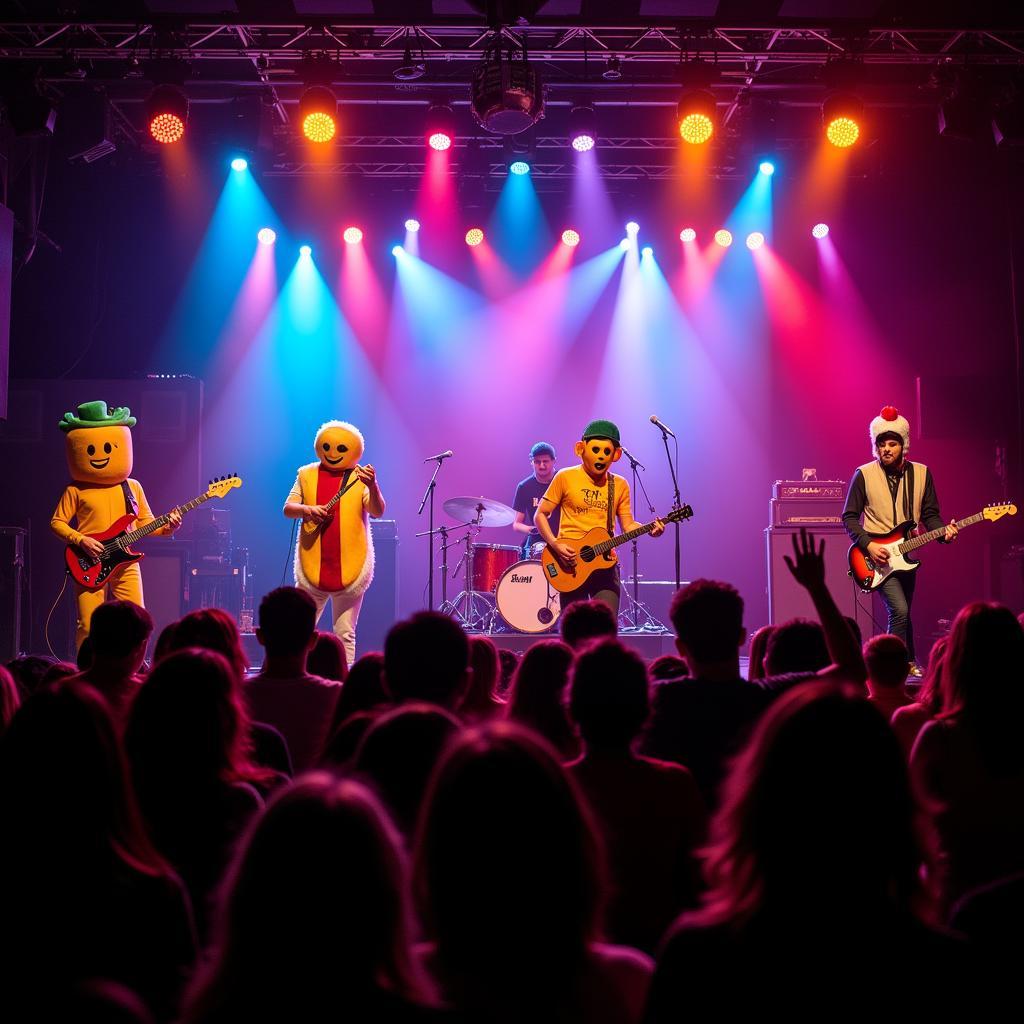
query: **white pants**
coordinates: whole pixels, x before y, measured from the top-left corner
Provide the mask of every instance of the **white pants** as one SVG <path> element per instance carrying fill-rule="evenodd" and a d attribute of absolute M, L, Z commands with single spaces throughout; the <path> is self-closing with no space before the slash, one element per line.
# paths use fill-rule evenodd
<path fill-rule="evenodd" d="M 318 624 L 329 598 L 332 606 L 333 630 L 345 647 L 349 668 L 355 662 L 355 642 L 357 621 L 364 595 L 353 596 L 340 592 L 327 592 L 316 588 L 305 579 L 296 579 L 296 586 L 310 594 L 316 602 L 316 620 Z"/>

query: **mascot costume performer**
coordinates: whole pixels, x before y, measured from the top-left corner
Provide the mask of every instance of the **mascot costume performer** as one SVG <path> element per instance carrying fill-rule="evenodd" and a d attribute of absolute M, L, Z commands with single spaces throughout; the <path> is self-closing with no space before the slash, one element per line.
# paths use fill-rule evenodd
<path fill-rule="evenodd" d="M 103 532 L 122 516 L 129 514 L 135 517 L 134 529 L 143 526 L 154 519 L 142 485 L 130 476 L 133 466 L 132 427 L 137 423 L 127 407 L 109 410 L 103 400 L 80 404 L 76 413 L 66 412 L 58 427 L 65 433 L 66 456 L 72 482 L 64 491 L 51 520 L 51 529 L 64 542 L 77 547 L 89 556 L 98 557 L 103 545 L 91 536 Z M 76 583 L 77 615 L 76 648 L 88 634 L 93 611 L 105 600 L 108 589 L 113 598 L 144 605 L 141 571 L 138 562 L 114 570 L 104 587 L 91 591 Z M 180 525 L 181 515 L 175 510 L 167 525 L 153 535 L 169 535 Z M 76 519 L 76 529 L 70 525 Z"/>
<path fill-rule="evenodd" d="M 318 461 L 301 466 L 284 508 L 285 517 L 302 519 L 294 566 L 296 586 L 310 594 L 316 602 L 318 620 L 330 598 L 334 631 L 344 644 L 349 665 L 354 662 L 356 625 L 363 597 L 373 578 L 374 551 L 367 517 L 379 518 L 384 513 L 385 503 L 372 465 L 360 466 L 358 462 L 366 446 L 361 432 L 350 423 L 335 420 L 324 423 L 317 433 L 314 445 Z"/>

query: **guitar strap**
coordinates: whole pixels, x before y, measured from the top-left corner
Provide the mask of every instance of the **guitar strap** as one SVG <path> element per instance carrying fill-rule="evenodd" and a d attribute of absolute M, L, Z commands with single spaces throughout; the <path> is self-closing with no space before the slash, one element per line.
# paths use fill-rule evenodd
<path fill-rule="evenodd" d="M 121 482 L 125 506 L 125 513 L 133 517 L 138 517 L 138 507 L 129 487 L 127 480 Z"/>
<path fill-rule="evenodd" d="M 608 507 L 607 512 L 607 530 L 610 536 L 614 536 L 614 496 L 615 490 L 614 479 L 614 475 L 609 469 Z"/>

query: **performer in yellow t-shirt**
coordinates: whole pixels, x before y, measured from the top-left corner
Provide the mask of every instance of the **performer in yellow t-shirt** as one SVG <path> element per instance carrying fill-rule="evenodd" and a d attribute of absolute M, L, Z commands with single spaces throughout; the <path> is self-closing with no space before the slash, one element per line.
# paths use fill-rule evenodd
<path fill-rule="evenodd" d="M 540 536 L 568 569 L 575 565 L 578 543 L 591 529 L 608 526 L 609 494 L 612 490 L 613 520 L 617 518 L 621 529 L 626 532 L 638 526 L 631 511 L 629 485 L 625 478 L 610 472 L 611 465 L 622 457 L 619 428 L 609 420 L 595 420 L 588 425 L 581 440 L 575 444 L 575 454 L 582 460 L 580 465 L 561 470 L 554 476 L 535 514 L 534 521 Z M 617 615 L 620 589 L 617 569 L 597 569 L 576 590 L 561 594 L 562 608 L 576 600 L 596 599 L 606 603 Z M 559 532 L 556 539 L 548 519 L 557 508 L 560 512 Z M 651 532 L 652 537 L 660 536 L 664 531 L 665 525 L 659 519 Z"/>

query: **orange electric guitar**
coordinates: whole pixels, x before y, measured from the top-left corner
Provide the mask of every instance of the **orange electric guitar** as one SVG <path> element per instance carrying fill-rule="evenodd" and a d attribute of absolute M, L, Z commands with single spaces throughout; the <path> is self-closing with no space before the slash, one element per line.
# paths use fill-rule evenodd
<path fill-rule="evenodd" d="M 652 522 L 614 537 L 604 528 L 600 527 L 590 530 L 582 540 L 570 542 L 577 548 L 577 561 L 573 568 L 567 568 L 547 545 L 540 555 L 545 577 L 552 588 L 562 593 L 577 590 L 597 569 L 613 567 L 618 561 L 614 548 L 650 532 L 656 525 Z M 693 516 L 693 510 L 689 505 L 685 505 L 660 518 L 667 524 L 687 520 Z"/>
<path fill-rule="evenodd" d="M 133 531 L 127 529 L 136 517 L 129 514 L 122 516 L 101 533 L 87 535 L 103 543 L 104 550 L 97 560 L 74 545 L 67 546 L 65 554 L 67 570 L 77 583 L 88 590 L 97 590 L 103 587 L 113 572 L 123 565 L 139 561 L 144 555 L 130 550 L 132 544 L 164 526 L 168 521 L 170 512 Z M 222 498 L 232 489 L 242 486 L 242 480 L 236 475 L 211 481 L 207 492 L 176 508 L 183 515 L 212 498 Z"/>
<path fill-rule="evenodd" d="M 891 574 L 897 572 L 908 572 L 916 569 L 920 563 L 909 554 L 920 547 L 944 536 L 945 527 L 916 535 L 912 533 L 914 524 L 906 521 L 887 535 L 871 535 L 871 540 L 884 546 L 889 552 L 889 560 L 885 562 L 875 560 L 855 545 L 850 546 L 848 554 L 850 568 L 849 574 L 863 591 L 869 592 L 880 587 Z M 1016 515 L 1017 509 L 1013 503 L 1000 503 L 987 506 L 980 512 L 969 517 L 955 521 L 959 530 L 983 520 L 994 521 L 1006 515 Z"/>

